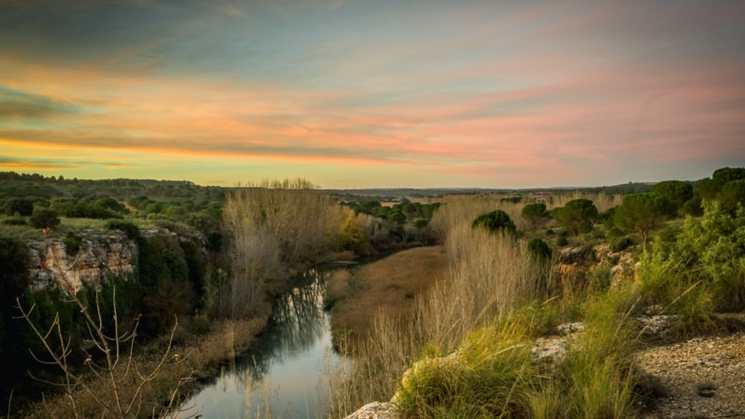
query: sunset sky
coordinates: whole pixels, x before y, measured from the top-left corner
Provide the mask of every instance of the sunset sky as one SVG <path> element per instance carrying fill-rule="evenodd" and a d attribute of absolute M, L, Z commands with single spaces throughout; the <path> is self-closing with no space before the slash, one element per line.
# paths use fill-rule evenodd
<path fill-rule="evenodd" d="M 721 166 L 745 166 L 745 1 L 624 1 L 265 0 L 261 1 L 199 0 L 0 0 L 0 170 L 84 178 L 132 178 L 185 179 L 201 184 L 226 186 L 267 178 L 304 177 L 326 188 L 379 187 L 473 187 L 506 188 L 607 185 L 637 181 L 703 178 Z"/>

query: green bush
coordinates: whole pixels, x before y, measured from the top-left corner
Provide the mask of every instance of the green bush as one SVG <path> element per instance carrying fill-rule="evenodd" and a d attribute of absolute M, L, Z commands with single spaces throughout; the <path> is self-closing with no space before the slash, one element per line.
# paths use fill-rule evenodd
<path fill-rule="evenodd" d="M 515 234 L 516 227 L 510 218 L 508 214 L 501 210 L 495 210 L 480 215 L 473 221 L 472 226 L 474 228 L 480 227 L 486 229 L 491 232 L 504 231 Z"/>
<path fill-rule="evenodd" d="M 634 245 L 633 239 L 627 236 L 622 237 L 613 238 L 610 242 L 610 250 L 613 252 L 619 252 L 625 250 L 630 247 Z"/>
<path fill-rule="evenodd" d="M 566 236 L 561 236 L 561 235 L 557 237 L 556 242 L 557 246 L 565 246 L 569 244 L 569 242 Z"/>
<path fill-rule="evenodd" d="M 58 216 L 56 211 L 40 207 L 35 207 L 32 214 L 30 218 L 30 222 L 33 227 L 42 229 L 45 228 L 50 228 L 54 229 L 60 224 L 60 220 Z"/>
<path fill-rule="evenodd" d="M 552 251 L 549 245 L 543 240 L 539 238 L 532 238 L 528 243 L 528 248 L 533 256 L 535 256 L 538 260 L 545 261 L 550 260 L 552 255 Z"/>
<path fill-rule="evenodd" d="M 610 287 L 611 283 L 611 267 L 607 265 L 599 265 L 594 267 L 590 268 L 588 272 L 592 287 L 598 291 L 603 292 L 607 291 Z"/>
<path fill-rule="evenodd" d="M 12 216 L 5 219 L 4 219 L 2 223 L 6 225 L 12 225 L 17 226 L 22 225 L 26 225 L 28 224 L 25 218 L 24 218 L 20 216 Z"/>
<path fill-rule="evenodd" d="M 550 215 L 546 208 L 545 203 L 539 202 L 524 205 L 521 211 L 521 217 L 525 219 L 530 225 L 532 229 L 540 227 L 546 223 L 550 219 Z"/>
<path fill-rule="evenodd" d="M 643 256 L 639 274 L 643 294 L 648 300 L 665 305 L 674 303 L 672 309 L 689 318 L 705 319 L 704 310 L 723 311 L 745 311 L 745 213 L 734 217 L 721 210 L 718 203 L 705 203 L 705 215 L 701 218 L 688 218 L 680 230 L 672 229 L 653 241 L 651 255 Z"/>
<path fill-rule="evenodd" d="M 110 230 L 118 230 L 122 232 L 129 238 L 134 240 L 140 237 L 141 235 L 139 227 L 135 224 L 130 222 L 117 220 L 111 220 L 107 222 L 107 228 Z"/>
<path fill-rule="evenodd" d="M 78 253 L 80 249 L 82 242 L 82 238 L 76 234 L 72 232 L 68 232 L 63 240 L 65 247 L 67 255 L 73 255 Z"/>

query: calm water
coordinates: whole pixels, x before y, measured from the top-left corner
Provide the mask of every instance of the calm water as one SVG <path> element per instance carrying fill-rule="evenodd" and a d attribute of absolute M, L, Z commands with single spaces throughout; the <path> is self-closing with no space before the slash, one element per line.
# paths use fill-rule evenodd
<path fill-rule="evenodd" d="M 268 417 L 266 408 L 271 407 L 273 418 L 306 418 L 325 417 L 325 399 L 316 388 L 323 388 L 323 369 L 330 365 L 335 366 L 346 361 L 333 353 L 328 315 L 323 310 L 323 298 L 325 294 L 324 277 L 329 270 L 308 270 L 296 279 L 297 286 L 276 300 L 272 317 L 264 334 L 260 335 L 247 355 L 233 366 L 224 368 L 220 376 L 208 384 L 184 406 L 189 409 L 184 415 L 202 414 L 202 419 L 235 419 Z"/>

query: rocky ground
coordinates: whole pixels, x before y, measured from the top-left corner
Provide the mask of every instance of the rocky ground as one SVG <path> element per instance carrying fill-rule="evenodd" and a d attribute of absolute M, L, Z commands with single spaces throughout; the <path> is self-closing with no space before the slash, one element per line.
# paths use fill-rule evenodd
<path fill-rule="evenodd" d="M 745 418 L 745 332 L 725 337 L 698 337 L 681 343 L 651 348 L 640 353 L 637 359 L 644 370 L 660 380 L 661 388 L 665 394 L 657 400 L 655 406 L 648 406 L 640 418 L 645 419 L 668 418 L 672 419 L 727 418 Z"/>

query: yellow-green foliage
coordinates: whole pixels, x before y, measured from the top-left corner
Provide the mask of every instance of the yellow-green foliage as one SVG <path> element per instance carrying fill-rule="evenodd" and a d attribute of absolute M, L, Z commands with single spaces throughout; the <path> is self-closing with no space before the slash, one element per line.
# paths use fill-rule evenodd
<path fill-rule="evenodd" d="M 690 328 L 698 321 L 705 323 L 708 315 L 713 311 L 745 311 L 745 215 L 742 211 L 734 217 L 720 210 L 719 205 L 715 202 L 705 205 L 705 216 L 699 219 L 689 217 L 678 231 L 668 232 L 657 237 L 653 244 L 651 253 L 642 257 L 642 265 L 638 271 L 641 282 L 640 289 L 644 297 L 651 303 L 660 303 L 681 316 Z"/>

